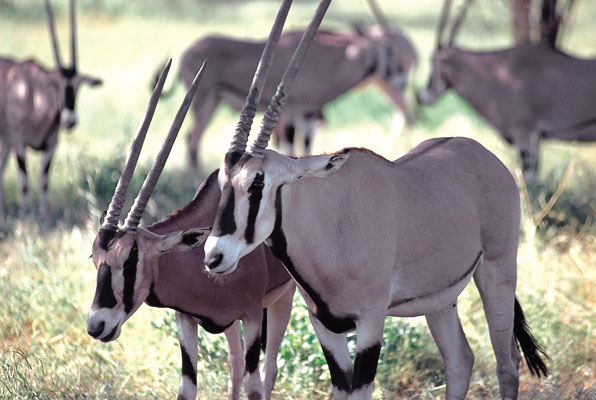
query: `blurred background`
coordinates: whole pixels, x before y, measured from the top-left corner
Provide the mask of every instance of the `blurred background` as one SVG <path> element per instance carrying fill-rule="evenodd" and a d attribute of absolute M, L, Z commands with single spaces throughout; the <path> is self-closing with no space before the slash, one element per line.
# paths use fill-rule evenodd
<path fill-rule="evenodd" d="M 181 368 L 172 311 L 143 307 L 124 325 L 119 340 L 106 344 L 93 341 L 86 333 L 85 317 L 94 292 L 96 271 L 89 256 L 101 213 L 109 202 L 134 133 L 146 107 L 155 73 L 166 57 L 173 57 L 173 67 L 166 85 L 175 91 L 160 102 L 130 192 L 137 191 L 158 149 L 186 89 L 173 82 L 183 51 L 197 39 L 212 33 L 248 40 L 265 40 L 277 10 L 279 1 L 203 0 L 77 0 L 79 69 L 104 79 L 101 88 L 81 88 L 77 98 L 78 126 L 71 132 L 62 131 L 50 174 L 50 220 L 40 224 L 38 184 L 40 153 L 28 151 L 27 160 L 31 178 L 31 210 L 19 210 L 16 160 L 11 155 L 4 176 L 7 218 L 0 231 L 0 398 L 175 398 Z M 325 123 L 318 127 L 313 139 L 313 153 L 332 152 L 347 146 L 365 146 L 391 160 L 399 157 L 422 140 L 439 136 L 467 136 L 475 139 L 499 156 L 519 181 L 523 199 L 522 238 L 519 251 L 518 297 L 534 334 L 541 340 L 550 356 L 551 377 L 538 381 L 522 366 L 521 399 L 596 399 L 596 224 L 593 220 L 596 204 L 596 144 L 546 141 L 541 145 L 539 183 L 527 189 L 522 181 L 517 152 L 458 95 L 450 91 L 433 106 L 416 106 L 414 91 L 427 83 L 442 2 L 438 0 L 378 0 L 390 24 L 407 34 L 419 55 L 406 98 L 415 112 L 415 122 L 409 126 L 380 87 L 372 82 L 356 87 L 324 108 Z M 387 319 L 385 339 L 373 398 L 435 399 L 445 396 L 441 359 L 423 319 Z M 292 321 L 280 351 L 278 379 L 274 393 L 278 399 L 327 399 L 331 389 L 329 373 L 301 299 L 297 294 Z M 22 60 L 33 58 L 50 69 L 54 64 L 42 0 L 0 0 L 0 56 Z M 515 45 L 510 0 L 475 0 L 454 42 L 468 49 L 486 50 Z M 480 301 L 472 283 L 461 297 L 460 316 L 476 358 L 469 398 L 490 399 L 498 397 L 495 365 Z M 197 186 L 186 167 L 186 135 L 194 116 L 189 114 L 146 211 L 143 224 L 154 222 L 190 201 Z M 199 332 L 198 388 L 201 399 L 225 398 L 229 377 L 225 339 Z M 560 49 L 576 57 L 596 58 L 596 4 L 590 0 L 576 0 L 567 18 L 559 42 Z M 199 149 L 203 176 L 219 166 L 231 139 L 238 112 L 222 103 L 202 138 Z M 375 19 L 366 0 L 335 0 L 321 25 L 326 29 L 350 32 L 355 24 L 375 25 Z M 294 1 L 285 30 L 305 27 L 315 9 L 315 1 Z M 67 60 L 68 2 L 54 0 L 58 36 Z M 537 1 L 532 10 L 532 22 L 540 12 Z"/>

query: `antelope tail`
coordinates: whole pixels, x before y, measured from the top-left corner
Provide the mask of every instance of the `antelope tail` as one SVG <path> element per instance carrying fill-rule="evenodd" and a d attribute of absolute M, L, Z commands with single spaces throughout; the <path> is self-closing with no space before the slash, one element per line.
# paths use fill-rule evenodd
<path fill-rule="evenodd" d="M 546 377 L 549 373 L 548 368 L 542 358 L 543 355 L 546 359 L 549 359 L 542 346 L 530 332 L 521 307 L 516 297 L 515 301 L 514 318 L 514 335 L 517 343 L 522 351 L 528 367 L 531 373 L 539 378 L 542 376 Z"/>
<path fill-rule="evenodd" d="M 153 91 L 159 79 L 161 72 L 165 67 L 169 60 L 169 57 L 166 57 L 158 66 L 155 71 L 153 75 L 151 80 L 149 90 Z M 159 97 L 164 99 L 168 99 L 175 91 L 177 85 L 180 81 L 177 73 L 173 79 L 170 87 L 166 89 L 162 90 L 162 91 Z"/>

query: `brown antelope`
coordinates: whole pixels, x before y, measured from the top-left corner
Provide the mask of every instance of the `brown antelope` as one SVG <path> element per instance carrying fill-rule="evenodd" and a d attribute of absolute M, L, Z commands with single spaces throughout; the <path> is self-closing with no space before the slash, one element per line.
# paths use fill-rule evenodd
<path fill-rule="evenodd" d="M 314 38 L 311 50 L 312 57 L 306 59 L 293 91 L 280 118 L 276 136 L 281 145 L 282 151 L 288 154 L 294 154 L 294 136 L 296 127 L 303 129 L 304 153 L 310 153 L 311 140 L 317 121 L 322 118 L 322 107 L 356 86 L 370 79 L 377 81 L 410 123 L 414 118 L 404 98 L 404 92 L 409 74 L 418 57 L 411 42 L 401 31 L 388 25 L 378 10 L 375 15 L 381 26 L 368 29 L 358 29 L 357 33 L 344 33 L 325 31 L 318 32 Z M 251 80 L 251 73 L 257 65 L 258 57 L 264 46 L 263 42 L 245 41 L 219 36 L 208 36 L 195 42 L 183 53 L 179 73 L 180 79 L 189 85 L 196 70 L 204 59 L 208 59 L 211 67 L 206 72 L 193 108 L 195 121 L 188 137 L 188 157 L 190 167 L 196 177 L 199 171 L 198 148 L 200 139 L 218 105 L 222 100 L 240 111 Z M 295 31 L 282 35 L 270 72 L 270 78 L 263 89 L 264 99 L 270 98 L 275 92 L 275 85 L 281 78 L 283 71 L 296 47 L 303 31 Z M 264 111 L 267 105 L 266 101 L 258 103 L 259 110 Z"/>
<path fill-rule="evenodd" d="M 410 317 L 424 315 L 444 361 L 447 399 L 463 399 L 468 389 L 474 359 L 458 317 L 456 300 L 473 276 L 481 295 L 497 362 L 497 373 L 502 399 L 515 399 L 518 395 L 520 344 L 532 374 L 547 374 L 547 369 L 541 357 L 542 350 L 530 333 L 515 294 L 520 213 L 519 191 L 508 169 L 491 153 L 475 141 L 463 138 L 439 138 L 424 142 L 396 161 L 391 162 L 365 149 L 348 148 L 335 154 L 293 158 L 266 149 L 272 131 L 306 50 L 330 0 L 322 0 L 264 116 L 259 135 L 246 152 L 247 135 L 235 135 L 219 173 L 219 183 L 222 194 L 212 231 L 205 243 L 205 264 L 212 275 L 227 275 L 236 270 L 240 259 L 265 241 L 295 280 L 308 305 L 312 322 L 327 360 L 336 399 L 370 399 L 382 340 L 385 316 Z M 353 365 L 344 333 L 355 329 L 357 334 L 356 356 Z"/>
<path fill-rule="evenodd" d="M 48 214 L 48 202 L 47 197 L 49 168 L 57 143 L 59 127 L 71 130 L 76 125 L 77 117 L 75 110 L 75 101 L 79 86 L 83 83 L 93 86 L 101 84 L 101 80 L 78 72 L 76 56 L 76 26 L 74 0 L 70 0 L 70 34 L 71 64 L 68 68 L 62 63 L 55 31 L 53 13 L 49 0 L 45 0 L 48 23 L 56 66 L 54 70 L 48 70 L 32 60 L 17 62 L 5 59 L 0 62 L 0 220 L 4 219 L 4 206 L 3 175 L 6 162 L 11 150 L 15 151 L 18 164 L 18 175 L 20 194 L 20 204 L 22 208 L 27 205 L 29 186 L 26 167 L 25 148 L 30 147 L 43 153 L 39 184 L 41 211 L 45 218 Z"/>
<path fill-rule="evenodd" d="M 295 285 L 279 261 L 262 245 L 243 261 L 243 273 L 216 280 L 206 274 L 203 264 L 204 252 L 201 246 L 210 228 L 196 228 L 212 225 L 220 196 L 216 170 L 202 183 L 192 201 L 165 219 L 146 228 L 138 227 L 141 216 L 170 151 L 198 83 L 199 71 L 178 113 L 167 138 L 122 228 L 118 228 L 118 221 L 139 154 L 169 67 L 168 63 L 157 85 L 144 120 L 140 127 L 108 210 L 93 244 L 92 257 L 98 271 L 96 292 L 87 320 L 87 330 L 91 336 L 106 343 L 119 337 L 122 326 L 144 302 L 153 307 L 165 307 L 176 310 L 176 321 L 182 356 L 182 375 L 177 399 L 195 399 L 197 394 L 196 370 L 197 358 L 197 323 L 211 333 L 225 333 L 228 342 L 232 381 L 229 399 L 239 399 L 240 384 L 245 374 L 244 386 L 248 399 L 269 399 L 277 375 L 276 358 L 290 315 Z M 264 389 L 258 370 L 263 312 L 264 307 L 267 311 L 266 351 L 264 366 Z M 244 322 L 244 342 L 247 346 L 244 357 L 238 319 Z"/>
<path fill-rule="evenodd" d="M 596 59 L 579 59 L 542 44 L 521 44 L 511 48 L 487 52 L 467 51 L 453 46 L 454 28 L 447 41 L 441 40 L 448 10 L 441 18 L 436 50 L 432 60 L 432 71 L 427 86 L 418 93 L 419 102 L 432 105 L 446 90 L 453 89 L 496 129 L 503 138 L 517 149 L 522 161 L 523 176 L 528 184 L 535 184 L 537 179 L 540 139 L 550 139 L 584 142 L 596 140 L 596 111 L 592 105 L 596 100 Z M 444 9 L 449 10 L 447 1 Z"/>

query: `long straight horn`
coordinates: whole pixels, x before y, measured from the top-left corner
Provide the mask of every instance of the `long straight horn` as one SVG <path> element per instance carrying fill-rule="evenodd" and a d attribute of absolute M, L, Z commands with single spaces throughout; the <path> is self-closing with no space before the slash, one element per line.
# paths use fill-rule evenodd
<path fill-rule="evenodd" d="M 73 70 L 77 71 L 77 65 L 76 38 L 77 34 L 76 25 L 76 19 L 75 0 L 70 0 L 69 6 L 70 12 L 70 34 L 71 42 L 70 40 L 71 54 L 71 66 Z"/>
<path fill-rule="evenodd" d="M 233 153 L 244 154 L 253 120 L 259 103 L 263 88 L 271 66 L 276 47 L 283 29 L 292 1 L 293 0 L 284 0 L 279 9 L 269 36 L 264 48 L 243 108 L 240 115 L 232 142 L 230 147 L 227 153 Z"/>
<path fill-rule="evenodd" d="M 443 45 L 443 41 L 442 38 L 447 24 L 447 20 L 448 20 L 452 2 L 452 0 L 444 0 L 442 10 L 440 15 L 439 24 L 437 30 L 436 49 L 440 49 Z"/>
<path fill-rule="evenodd" d="M 457 17 L 452 26 L 451 31 L 449 37 L 447 41 L 447 45 L 451 46 L 460 27 L 462 23 L 473 0 L 466 0 L 462 5 L 459 13 Z"/>
<path fill-rule="evenodd" d="M 380 25 L 386 35 L 389 35 L 390 31 L 389 24 L 387 19 L 381 9 L 376 0 L 368 0 L 370 6 L 376 19 L 378 24 Z"/>
<path fill-rule="evenodd" d="M 121 214 L 131 180 L 149 127 L 167 76 L 171 65 L 172 60 L 170 59 L 163 70 L 161 74 L 150 98 L 148 106 L 131 147 L 121 175 L 110 203 L 108 209 L 102 228 L 105 229 L 116 230 L 118 226 L 118 220 Z"/>
<path fill-rule="evenodd" d="M 304 33 L 292 58 L 284 73 L 281 83 L 278 85 L 277 90 L 262 120 L 260 133 L 256 139 L 251 145 L 250 151 L 253 156 L 261 158 L 270 138 L 279 116 L 298 71 L 327 10 L 330 4 L 331 0 L 321 0 L 318 6 L 315 14 L 308 27 Z"/>
<path fill-rule="evenodd" d="M 44 0 L 45 2 L 46 12 L 48 23 L 53 50 L 55 60 L 58 68 L 62 68 L 63 66 L 60 56 L 56 34 L 54 21 L 54 17 L 52 7 L 49 0 Z"/>
<path fill-rule="evenodd" d="M 123 228 L 124 230 L 135 231 L 139 224 L 143 213 L 149 199 L 166 162 L 191 103 L 204 69 L 206 61 L 204 62 L 196 75 L 177 113 L 167 136 L 158 154 L 156 159 L 149 172 L 135 200 L 134 204 L 125 221 Z"/>

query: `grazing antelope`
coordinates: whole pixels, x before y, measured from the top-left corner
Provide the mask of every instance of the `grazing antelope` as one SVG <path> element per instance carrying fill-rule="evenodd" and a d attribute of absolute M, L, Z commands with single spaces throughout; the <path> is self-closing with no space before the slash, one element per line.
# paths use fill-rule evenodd
<path fill-rule="evenodd" d="M 329 366 L 335 399 L 370 399 L 382 341 L 385 316 L 410 317 L 424 315 L 444 361 L 447 399 L 463 399 L 468 389 L 474 359 L 458 317 L 456 300 L 473 276 L 481 295 L 497 362 L 497 373 L 502 399 L 516 399 L 518 392 L 518 368 L 521 358 L 517 343 L 521 346 L 531 371 L 539 376 L 548 372 L 541 356 L 542 350 L 528 330 L 521 307 L 515 295 L 520 214 L 519 190 L 507 168 L 491 153 L 475 141 L 463 138 L 440 138 L 423 142 L 397 161 L 391 162 L 368 150 L 351 148 L 329 155 L 293 158 L 265 149 L 306 50 L 330 0 L 322 0 L 264 116 L 259 135 L 246 152 L 248 129 L 241 135 L 236 132 L 219 173 L 219 183 L 222 193 L 213 228 L 205 244 L 205 264 L 212 275 L 227 275 L 237 270 L 240 259 L 265 241 L 296 282 L 308 305 L 312 322 Z M 356 356 L 352 364 L 344 333 L 355 329 L 357 333 Z"/>
<path fill-rule="evenodd" d="M 92 248 L 92 258 L 98 271 L 96 292 L 87 320 L 87 330 L 91 336 L 106 343 L 118 338 L 123 324 L 145 302 L 152 307 L 164 307 L 176 310 L 176 321 L 182 356 L 182 375 L 177 399 L 195 399 L 197 394 L 196 371 L 197 357 L 197 323 L 210 333 L 224 332 L 228 341 L 232 380 L 229 399 L 238 399 L 243 373 L 246 377 L 244 387 L 249 399 L 269 399 L 277 375 L 276 358 L 290 315 L 295 285 L 279 261 L 262 245 L 243 261 L 244 273 L 216 280 L 206 274 L 202 263 L 204 252 L 201 246 L 210 228 L 196 228 L 212 224 L 220 197 L 216 171 L 204 181 L 191 202 L 165 219 L 145 228 L 138 227 L 141 216 L 170 151 L 198 83 L 199 71 L 177 115 L 170 132 L 122 228 L 118 228 L 118 220 L 142 145 L 169 67 L 169 63 L 161 76 L 151 100 L 149 108 L 139 130 L 113 197 Z M 264 390 L 258 370 L 263 308 L 267 309 L 267 323 Z M 244 342 L 247 346 L 244 357 L 238 319 L 244 321 Z"/>
<path fill-rule="evenodd" d="M 410 71 L 416 62 L 417 54 L 412 44 L 402 31 L 388 25 L 379 12 L 375 12 L 380 25 L 370 29 L 358 29 L 356 33 L 323 31 L 317 33 L 313 41 L 310 58 L 306 59 L 293 91 L 280 118 L 276 136 L 285 153 L 294 155 L 294 138 L 296 127 L 302 127 L 305 153 L 310 153 L 311 141 L 317 121 L 322 119 L 322 108 L 357 85 L 371 79 L 377 82 L 401 111 L 409 123 L 414 118 L 403 96 Z M 222 100 L 236 109 L 240 110 L 251 81 L 250 71 L 254 71 L 260 53 L 264 46 L 263 42 L 245 41 L 219 36 L 208 36 L 195 42 L 183 53 L 178 77 L 188 85 L 202 60 L 208 59 L 211 67 L 206 71 L 197 98 L 193 105 L 195 120 L 188 137 L 188 161 L 192 172 L 197 176 L 199 170 L 198 147 L 200 139 L 218 105 Z M 263 90 L 263 98 L 268 99 L 275 93 L 275 85 L 281 78 L 283 71 L 296 47 L 303 31 L 295 31 L 282 35 L 270 72 L 270 77 Z M 267 102 L 260 102 L 257 107 L 262 111 L 266 110 Z"/>
<path fill-rule="evenodd" d="M 596 140 L 596 111 L 593 106 L 596 101 L 596 59 L 579 59 L 542 44 L 521 44 L 514 47 L 495 51 L 478 52 L 468 51 L 453 46 L 455 28 L 447 41 L 442 41 L 441 37 L 447 12 L 443 13 L 437 41 L 438 45 L 432 60 L 432 71 L 426 88 L 419 91 L 418 98 L 422 104 L 433 104 L 446 90 L 453 89 L 496 129 L 503 138 L 517 149 L 520 155 L 524 179 L 529 184 L 535 184 L 537 179 L 540 140 L 545 139 L 586 142 Z M 449 10 L 447 1 L 444 9 Z"/>
<path fill-rule="evenodd" d="M 53 13 L 49 0 L 45 0 L 48 23 L 56 66 L 54 70 L 48 70 L 32 60 L 17 62 L 5 59 L 0 62 L 0 220 L 4 219 L 4 206 L 3 175 L 6 162 L 11 150 L 15 151 L 18 164 L 18 174 L 20 197 L 20 205 L 23 209 L 28 203 L 29 184 L 27 174 L 25 148 L 29 147 L 43 153 L 39 186 L 42 216 L 47 217 L 49 209 L 47 197 L 49 168 L 55 151 L 60 127 L 70 130 L 76 125 L 77 119 L 75 108 L 75 101 L 79 86 L 83 83 L 95 86 L 101 84 L 101 80 L 78 72 L 76 57 L 76 28 L 74 0 L 70 0 L 70 31 L 71 65 L 67 67 L 62 63 L 55 31 Z"/>

